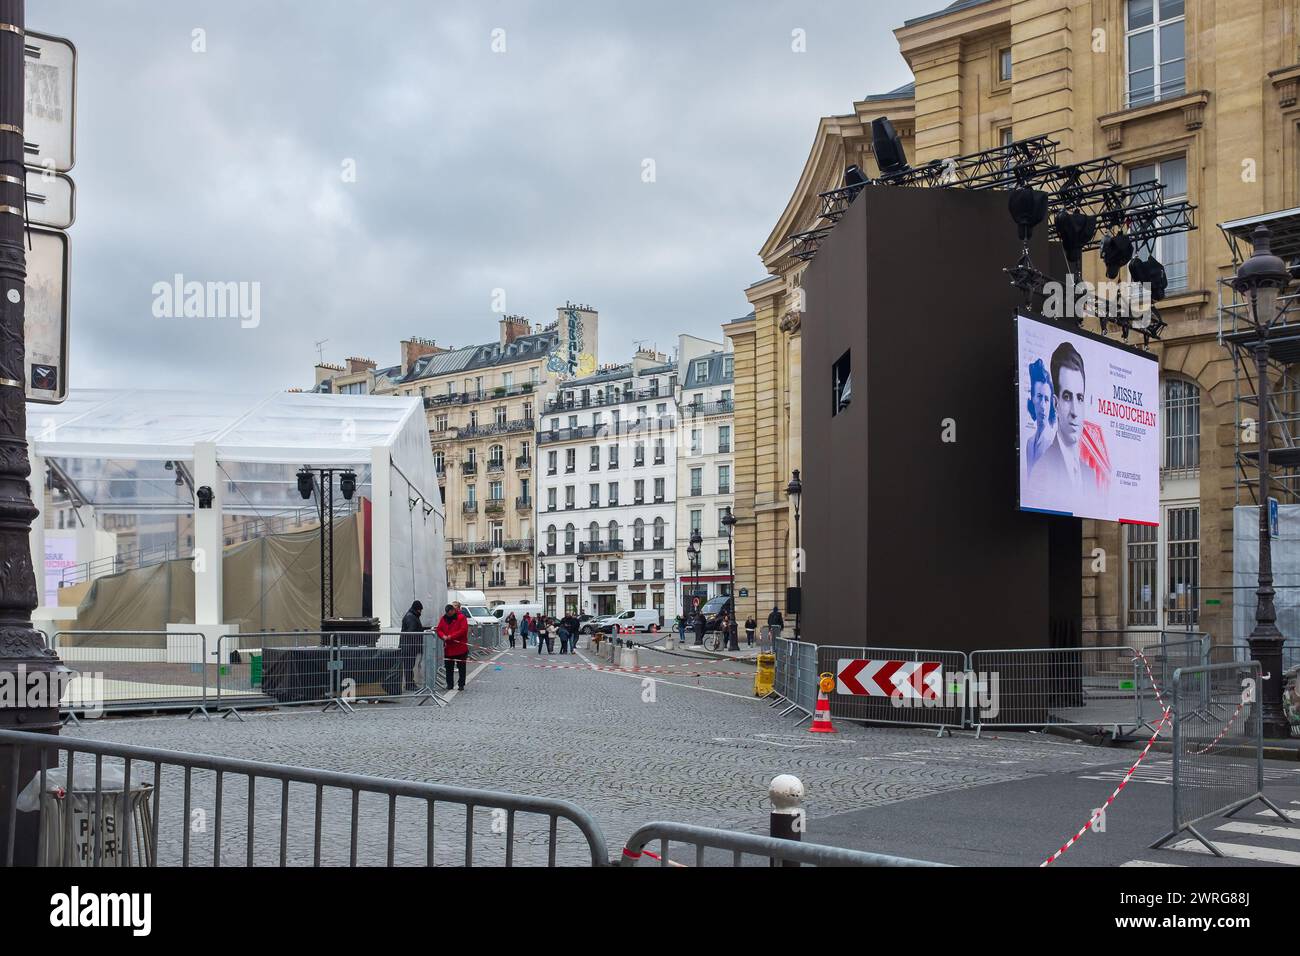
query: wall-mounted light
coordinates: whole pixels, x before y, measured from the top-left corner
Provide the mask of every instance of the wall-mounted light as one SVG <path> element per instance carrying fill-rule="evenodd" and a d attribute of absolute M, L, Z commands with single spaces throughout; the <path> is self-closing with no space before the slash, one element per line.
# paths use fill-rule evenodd
<path fill-rule="evenodd" d="M 196 490 L 196 494 L 199 509 L 211 509 L 214 498 L 214 492 L 210 486 L 205 485 L 200 487 Z"/>

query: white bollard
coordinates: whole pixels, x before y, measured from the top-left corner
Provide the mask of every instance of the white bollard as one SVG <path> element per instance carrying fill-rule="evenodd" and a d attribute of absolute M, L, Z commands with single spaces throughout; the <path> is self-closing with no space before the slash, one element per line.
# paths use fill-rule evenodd
<path fill-rule="evenodd" d="M 802 803 L 806 790 L 799 777 L 789 774 L 782 774 L 774 777 L 769 786 L 769 797 L 772 807 L 770 818 L 770 835 L 775 838 L 797 841 L 801 841 L 804 828 L 804 813 Z M 790 861 L 782 861 L 781 866 L 798 867 L 799 863 Z M 776 866 L 774 860 L 771 865 Z"/>

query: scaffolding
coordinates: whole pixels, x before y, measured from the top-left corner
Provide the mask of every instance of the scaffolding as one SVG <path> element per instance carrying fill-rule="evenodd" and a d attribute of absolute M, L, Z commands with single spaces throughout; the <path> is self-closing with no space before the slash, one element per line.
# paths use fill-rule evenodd
<path fill-rule="evenodd" d="M 1269 227 L 1273 254 L 1290 263 L 1300 257 L 1300 207 L 1226 222 L 1219 225 L 1233 259 L 1231 274 L 1218 280 L 1218 339 L 1231 353 L 1233 364 L 1235 504 L 1259 506 L 1259 482 L 1258 381 L 1255 351 L 1261 339 L 1250 319 L 1245 301 L 1231 285 L 1238 267 L 1252 254 L 1252 231 L 1261 224 Z M 1281 504 L 1300 504 L 1300 292 L 1278 297 L 1279 308 L 1291 304 L 1291 311 L 1268 330 L 1270 493 Z"/>

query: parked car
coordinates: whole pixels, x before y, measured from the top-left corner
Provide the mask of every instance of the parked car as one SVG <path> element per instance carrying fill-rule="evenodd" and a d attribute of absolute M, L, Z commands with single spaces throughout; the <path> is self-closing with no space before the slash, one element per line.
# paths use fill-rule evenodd
<path fill-rule="evenodd" d="M 603 633 L 616 633 L 618 629 L 632 628 L 633 631 L 639 633 L 663 629 L 662 616 L 660 610 L 649 608 L 640 608 L 627 610 L 604 620 L 597 628 Z"/>

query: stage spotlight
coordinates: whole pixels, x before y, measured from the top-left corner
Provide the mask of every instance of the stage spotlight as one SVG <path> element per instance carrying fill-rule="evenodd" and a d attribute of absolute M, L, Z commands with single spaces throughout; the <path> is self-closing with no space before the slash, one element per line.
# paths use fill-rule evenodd
<path fill-rule="evenodd" d="M 1117 278 L 1122 267 L 1132 259 L 1134 250 L 1132 241 L 1125 233 L 1120 232 L 1108 236 L 1103 240 L 1100 251 L 1101 257 L 1105 265 L 1107 278 L 1113 280 Z"/>
<path fill-rule="evenodd" d="M 165 469 L 170 471 L 174 469 L 174 464 L 172 460 L 167 460 L 164 465 Z"/>
<path fill-rule="evenodd" d="M 843 187 L 861 187 L 869 184 L 870 180 L 856 164 L 852 164 L 846 168 L 843 179 Z"/>
<path fill-rule="evenodd" d="M 343 472 L 340 476 L 340 489 L 345 500 L 350 500 L 355 493 L 357 485 L 357 476 L 355 472 L 350 469 Z"/>
<path fill-rule="evenodd" d="M 1043 222 L 1047 213 L 1050 198 L 1047 193 L 1022 186 L 1010 191 L 1008 207 L 1011 215 L 1018 227 L 1019 237 L 1023 242 L 1027 242 L 1032 234 L 1034 227 Z"/>
<path fill-rule="evenodd" d="M 885 175 L 902 172 L 910 168 L 907 163 L 905 151 L 890 119 L 882 117 L 871 121 L 873 150 L 881 173 Z"/>
<path fill-rule="evenodd" d="M 1167 291 L 1168 281 L 1166 271 L 1162 264 L 1152 256 L 1148 255 L 1147 259 L 1135 258 L 1129 264 L 1130 277 L 1136 282 L 1149 284 L 1151 291 L 1151 302 L 1157 302 L 1164 298 Z"/>
<path fill-rule="evenodd" d="M 174 485 L 180 486 L 184 484 L 184 480 L 181 472 L 177 470 L 174 481 Z"/>
<path fill-rule="evenodd" d="M 431 505 L 426 503 L 422 506 L 424 514 L 426 517 L 434 511 L 434 507 Z"/>
<path fill-rule="evenodd" d="M 297 487 L 301 497 L 305 500 L 310 499 L 314 485 L 314 475 L 305 465 L 297 474 Z"/>
<path fill-rule="evenodd" d="M 196 491 L 196 495 L 198 502 L 199 509 L 211 509 L 214 498 L 214 494 L 211 487 L 206 485 L 199 487 Z"/>
<path fill-rule="evenodd" d="M 1078 212 L 1060 212 L 1054 218 L 1054 224 L 1057 236 L 1061 244 L 1071 274 L 1078 276 L 1082 274 L 1082 254 L 1084 247 L 1094 238 L 1096 231 L 1096 217 Z"/>

